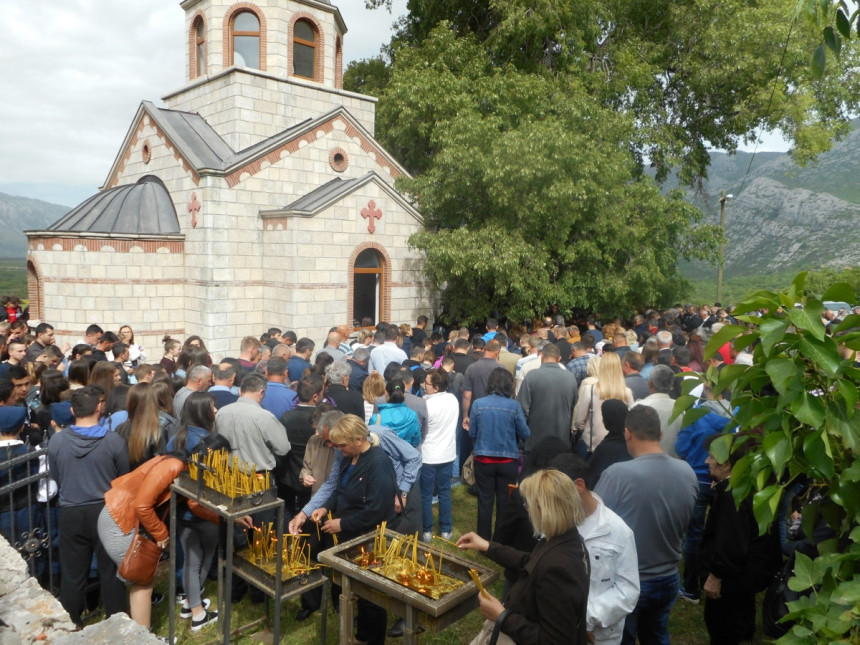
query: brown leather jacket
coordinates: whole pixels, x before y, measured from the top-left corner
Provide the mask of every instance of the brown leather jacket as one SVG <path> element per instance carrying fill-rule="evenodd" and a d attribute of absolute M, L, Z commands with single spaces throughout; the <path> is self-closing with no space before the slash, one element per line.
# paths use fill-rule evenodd
<path fill-rule="evenodd" d="M 157 542 L 163 541 L 169 534 L 167 525 L 159 518 L 155 509 L 170 500 L 170 485 L 187 466 L 181 459 L 168 456 L 160 456 L 149 460 L 131 472 L 112 481 L 110 490 L 105 493 L 105 504 L 109 513 L 125 535 L 134 528 L 136 519 Z M 217 515 L 202 507 L 193 500 L 188 500 L 189 509 L 197 516 L 210 521 L 218 522 Z"/>

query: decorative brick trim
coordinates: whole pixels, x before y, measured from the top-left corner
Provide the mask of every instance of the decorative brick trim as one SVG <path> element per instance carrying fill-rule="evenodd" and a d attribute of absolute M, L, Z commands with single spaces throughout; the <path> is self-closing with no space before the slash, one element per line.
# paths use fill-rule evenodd
<path fill-rule="evenodd" d="M 301 143 L 311 144 L 317 140 L 317 133 L 321 132 L 327 134 L 332 132 L 336 123 L 344 126 L 346 134 L 353 139 L 357 139 L 363 151 L 373 154 L 376 163 L 388 172 L 391 177 L 395 179 L 401 175 L 400 171 L 390 162 L 385 157 L 384 150 L 371 140 L 365 137 L 354 127 L 339 116 L 333 116 L 328 120 L 314 127 L 313 131 L 308 132 L 287 141 L 264 156 L 237 169 L 225 177 L 228 185 L 231 189 L 241 182 L 243 174 L 254 175 L 261 170 L 263 159 L 274 165 L 286 154 L 293 154 L 298 151 Z"/>
<path fill-rule="evenodd" d="M 55 279 L 48 279 L 47 282 L 53 284 L 114 285 L 134 285 L 153 286 L 176 285 L 182 285 L 186 283 L 183 279 L 137 279 L 131 278 L 121 279 L 105 278 L 101 279 L 89 278 L 57 278 Z"/>
<path fill-rule="evenodd" d="M 310 23 L 315 30 L 317 39 L 315 50 L 315 76 L 312 80 L 319 83 L 324 83 L 325 41 L 325 35 L 316 17 L 307 12 L 298 12 L 294 14 L 290 20 L 288 31 L 288 76 L 294 76 L 298 78 L 306 78 L 293 73 L 291 66 L 293 56 L 294 30 L 295 23 L 300 20 L 304 20 Z"/>
<path fill-rule="evenodd" d="M 174 240 L 148 240 L 100 238 L 66 237 L 55 236 L 57 237 L 29 237 L 30 252 L 36 251 L 35 245 L 42 244 L 45 251 L 52 251 L 55 244 L 63 245 L 61 251 L 77 251 L 79 246 L 84 246 L 86 251 L 99 252 L 105 247 L 109 247 L 120 253 L 128 253 L 132 247 L 139 247 L 145 253 L 156 253 L 162 250 L 166 250 L 172 254 L 184 254 L 184 241 Z"/>
<path fill-rule="evenodd" d="M 339 34 L 336 39 L 335 50 L 335 88 L 339 89 L 343 89 L 343 62 L 342 41 Z"/>
<path fill-rule="evenodd" d="M 263 220 L 264 228 L 265 231 L 273 231 L 288 230 L 288 226 L 289 218 L 283 217 L 277 217 L 273 218 L 267 218 Z M 280 225 L 281 229 L 276 228 Z"/>
<path fill-rule="evenodd" d="M 189 57 L 189 66 L 188 75 L 189 81 L 198 78 L 197 42 L 197 30 L 194 28 L 199 18 L 203 23 L 206 54 L 208 59 L 209 45 L 209 38 L 205 14 L 202 10 L 198 10 L 191 19 L 188 35 Z M 205 65 L 208 72 L 208 60 Z"/>
<path fill-rule="evenodd" d="M 228 9 L 224 17 L 222 29 L 223 37 L 223 68 L 226 69 L 232 65 L 231 57 L 232 51 L 232 19 L 238 13 L 244 11 L 250 11 L 256 15 L 260 24 L 260 71 L 266 71 L 267 45 L 267 35 L 266 20 L 264 14 L 258 6 L 249 2 L 239 2 Z"/>
<path fill-rule="evenodd" d="M 44 304 L 45 300 L 44 293 L 44 289 L 43 274 L 39 267 L 37 259 L 28 256 L 27 267 L 27 274 L 28 296 L 30 301 L 29 305 L 32 317 L 40 320 L 44 320 Z"/>
<path fill-rule="evenodd" d="M 167 329 L 160 330 L 154 329 L 143 330 L 136 327 L 135 337 L 154 336 L 160 338 L 166 335 L 174 337 L 177 336 L 184 336 L 186 333 L 185 328 Z M 81 332 L 80 328 L 72 330 L 55 328 L 55 334 L 59 336 L 65 336 L 80 337 Z"/>
<path fill-rule="evenodd" d="M 344 172 L 348 167 L 349 163 L 349 159 L 346 151 L 339 147 L 331 149 L 329 156 L 329 164 L 333 170 L 339 173 Z"/>
<path fill-rule="evenodd" d="M 159 139 L 163 141 L 176 160 L 181 162 L 181 167 L 190 177 L 196 186 L 199 185 L 199 176 L 196 170 L 188 160 L 181 153 L 179 149 L 174 143 L 147 113 L 141 119 L 135 132 L 130 140 L 125 153 L 117 166 L 115 171 L 108 179 L 106 183 L 106 188 L 113 188 L 118 184 L 119 178 L 132 154 L 144 127 L 150 126 L 154 128 Z"/>
<path fill-rule="evenodd" d="M 354 319 L 353 299 L 354 295 L 354 268 L 355 262 L 360 253 L 368 249 L 375 249 L 382 257 L 382 288 L 380 296 L 382 300 L 381 312 L 383 321 L 390 321 L 391 315 L 392 261 L 385 247 L 376 242 L 366 242 L 357 246 L 352 253 L 348 262 L 347 289 L 347 322 L 351 326 Z"/>

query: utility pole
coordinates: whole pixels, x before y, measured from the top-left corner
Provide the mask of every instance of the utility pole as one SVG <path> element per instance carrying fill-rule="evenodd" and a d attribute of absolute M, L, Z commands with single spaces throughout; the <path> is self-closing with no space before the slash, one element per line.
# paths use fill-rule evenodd
<path fill-rule="evenodd" d="M 725 258 L 725 234 L 726 230 L 725 205 L 727 199 L 731 199 L 733 195 L 727 195 L 725 189 L 723 189 L 719 200 L 720 206 L 720 226 L 722 235 L 719 248 L 719 260 L 717 282 L 717 294 L 716 301 L 722 303 L 724 262 Z"/>

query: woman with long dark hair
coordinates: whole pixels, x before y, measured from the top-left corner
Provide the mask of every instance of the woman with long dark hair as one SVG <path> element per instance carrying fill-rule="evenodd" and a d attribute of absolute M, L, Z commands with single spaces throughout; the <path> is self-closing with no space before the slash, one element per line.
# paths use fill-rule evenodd
<path fill-rule="evenodd" d="M 514 390 L 514 378 L 506 368 L 500 367 L 492 370 L 487 383 L 487 396 L 480 398 L 472 404 L 469 415 L 469 434 L 474 442 L 475 475 L 478 498 L 477 532 L 486 541 L 492 536 L 493 502 L 495 498 L 497 520 L 502 515 L 508 492 L 508 486 L 516 483 L 519 453 L 518 441 L 523 441 L 531 435 L 521 405 L 512 398 Z"/>

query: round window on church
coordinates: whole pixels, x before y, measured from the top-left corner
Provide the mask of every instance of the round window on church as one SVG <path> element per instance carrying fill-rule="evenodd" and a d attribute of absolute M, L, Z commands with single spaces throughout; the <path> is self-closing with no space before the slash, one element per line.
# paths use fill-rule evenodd
<path fill-rule="evenodd" d="M 347 153 L 341 148 L 336 148 L 330 151 L 329 161 L 331 168 L 337 172 L 342 172 L 346 170 L 349 164 Z"/>
<path fill-rule="evenodd" d="M 151 150 L 150 145 L 148 141 L 144 141 L 142 148 L 142 159 L 144 164 L 148 164 L 151 159 Z"/>

